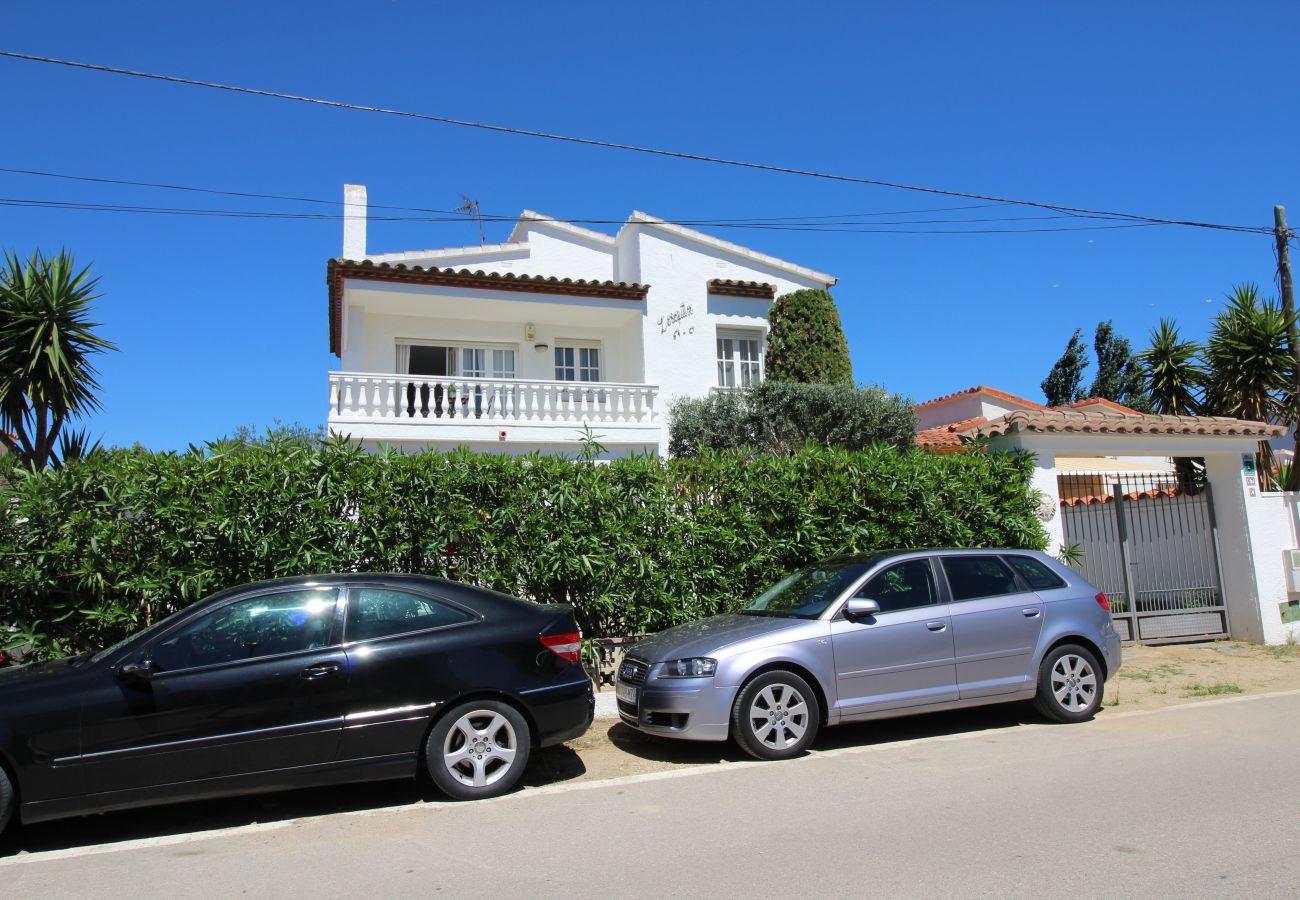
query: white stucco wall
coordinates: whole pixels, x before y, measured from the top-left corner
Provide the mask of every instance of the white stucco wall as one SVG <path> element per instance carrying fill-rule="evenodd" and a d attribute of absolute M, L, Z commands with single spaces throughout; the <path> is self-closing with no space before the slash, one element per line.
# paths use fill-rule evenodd
<path fill-rule="evenodd" d="M 1286 562 L 1286 551 L 1300 547 L 1300 521 L 1296 518 L 1300 510 L 1300 498 L 1296 494 L 1264 493 L 1253 499 L 1255 508 L 1252 518 L 1251 543 L 1258 584 L 1262 638 L 1266 643 L 1274 644 L 1300 640 L 1300 622 L 1282 623 L 1280 604 L 1300 601 L 1300 592 L 1290 592 Z"/>

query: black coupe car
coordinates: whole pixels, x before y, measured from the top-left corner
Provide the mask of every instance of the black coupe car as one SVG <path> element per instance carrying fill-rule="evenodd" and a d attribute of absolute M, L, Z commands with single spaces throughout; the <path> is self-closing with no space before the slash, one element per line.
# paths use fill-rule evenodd
<path fill-rule="evenodd" d="M 440 789 L 454 799 L 476 799 L 505 793 L 519 780 L 533 748 L 556 744 L 583 734 L 592 722 L 595 698 L 580 663 L 580 634 L 569 606 L 537 604 L 435 578 L 391 575 L 334 575 L 275 580 L 222 591 L 99 653 L 0 670 L 0 831 L 16 811 L 25 822 L 208 797 L 345 782 L 415 777 L 423 766 Z"/>

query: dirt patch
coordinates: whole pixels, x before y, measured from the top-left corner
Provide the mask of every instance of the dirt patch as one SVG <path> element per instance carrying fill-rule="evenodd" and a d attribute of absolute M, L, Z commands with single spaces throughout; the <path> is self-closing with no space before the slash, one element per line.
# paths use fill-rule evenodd
<path fill-rule="evenodd" d="M 1300 689 L 1300 644 L 1268 647 L 1227 641 L 1189 645 L 1127 647 L 1121 672 L 1107 682 L 1102 717 L 1109 710 L 1149 709 L 1225 696 Z M 538 754 L 530 771 L 529 783 L 544 784 L 575 780 L 593 780 L 662 771 L 729 760 L 749 759 L 734 744 L 675 741 L 647 736 L 605 718 L 580 739 Z M 818 749 L 858 744 L 879 743 L 1040 721 L 1025 703 L 892 719 L 826 729 L 815 744 Z"/>

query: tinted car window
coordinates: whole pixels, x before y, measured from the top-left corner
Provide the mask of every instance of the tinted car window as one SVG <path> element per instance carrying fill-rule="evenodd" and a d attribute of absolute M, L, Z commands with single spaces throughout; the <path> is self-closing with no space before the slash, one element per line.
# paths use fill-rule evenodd
<path fill-rule="evenodd" d="M 862 575 L 866 567 L 862 562 L 833 560 L 802 569 L 786 577 L 749 603 L 739 613 L 749 615 L 815 619 Z"/>
<path fill-rule="evenodd" d="M 1066 587 L 1066 582 L 1039 561 L 1028 557 L 1018 556 L 1008 556 L 1004 559 L 1029 585 L 1033 590 L 1041 590 Z"/>
<path fill-rule="evenodd" d="M 993 556 L 957 556 L 944 558 L 942 562 L 954 601 L 1017 593 L 1021 590 L 1011 572 L 1003 563 Z"/>
<path fill-rule="evenodd" d="M 329 644 L 337 592 L 331 589 L 266 594 L 235 601 L 199 618 L 152 648 L 152 659 L 156 668 L 163 672 L 319 648 Z"/>
<path fill-rule="evenodd" d="M 882 613 L 903 610 L 936 603 L 936 596 L 930 564 L 927 560 L 912 560 L 895 565 L 871 578 L 856 595 L 856 597 L 875 600 L 880 606 Z"/>
<path fill-rule="evenodd" d="M 361 588 L 352 590 L 352 603 L 347 626 L 347 641 L 359 641 L 473 621 L 474 616 L 460 609 L 427 597 L 394 590 L 371 588 Z"/>

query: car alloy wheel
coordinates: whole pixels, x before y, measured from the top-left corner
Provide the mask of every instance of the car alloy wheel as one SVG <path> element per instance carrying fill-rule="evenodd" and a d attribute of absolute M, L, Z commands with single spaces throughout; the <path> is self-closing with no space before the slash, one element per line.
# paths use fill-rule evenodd
<path fill-rule="evenodd" d="M 743 749 L 759 759 L 783 759 L 801 754 L 814 739 L 820 723 L 820 709 L 814 692 L 803 679 L 791 672 L 775 671 L 762 674 L 747 684 L 738 695 L 732 718 L 733 733 Z"/>
<path fill-rule="evenodd" d="M 15 804 L 15 796 L 13 787 L 5 770 L 0 767 L 0 835 L 4 832 L 13 813 Z"/>
<path fill-rule="evenodd" d="M 518 780 L 527 762 L 531 737 L 526 721 L 513 707 L 497 701 L 479 701 L 460 706 L 448 712 L 433 729 L 426 750 L 426 759 L 430 773 L 438 787 L 455 799 L 473 799 L 499 795 L 509 790 Z"/>
<path fill-rule="evenodd" d="M 1059 722 L 1070 723 L 1085 721 L 1093 716 L 1101 704 L 1104 687 L 1100 667 L 1094 655 L 1082 646 L 1065 645 L 1050 652 L 1041 664 L 1038 687 L 1034 705 L 1042 715 Z"/>

